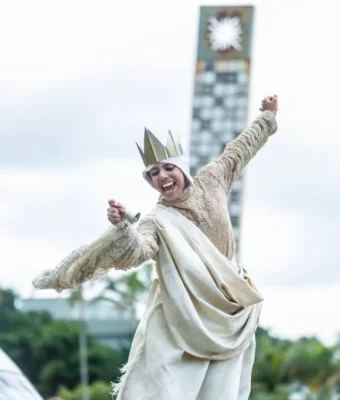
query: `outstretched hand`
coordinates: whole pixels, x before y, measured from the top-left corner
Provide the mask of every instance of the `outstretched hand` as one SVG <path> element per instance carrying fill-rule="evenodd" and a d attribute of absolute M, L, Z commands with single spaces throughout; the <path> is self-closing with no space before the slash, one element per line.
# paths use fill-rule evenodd
<path fill-rule="evenodd" d="M 122 204 L 112 199 L 111 198 L 108 202 L 110 207 L 107 210 L 107 216 L 109 221 L 114 225 L 120 222 L 124 216 L 125 215 L 126 209 Z"/>
<path fill-rule="evenodd" d="M 261 106 L 260 111 L 267 111 L 265 110 L 271 111 L 275 116 L 278 110 L 278 96 L 276 95 L 273 96 L 268 96 L 263 99 L 261 103 Z"/>

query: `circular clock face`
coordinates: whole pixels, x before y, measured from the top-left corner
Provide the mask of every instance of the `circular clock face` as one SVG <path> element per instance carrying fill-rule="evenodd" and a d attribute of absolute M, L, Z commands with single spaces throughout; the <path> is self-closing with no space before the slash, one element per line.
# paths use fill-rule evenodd
<path fill-rule="evenodd" d="M 210 46 L 213 51 L 221 51 L 221 52 L 229 50 L 233 48 L 237 51 L 242 51 L 241 37 L 242 31 L 241 23 L 239 17 L 225 17 L 221 19 L 217 19 L 216 17 L 209 18 L 209 28 L 208 26 L 209 36 L 208 34 Z"/>

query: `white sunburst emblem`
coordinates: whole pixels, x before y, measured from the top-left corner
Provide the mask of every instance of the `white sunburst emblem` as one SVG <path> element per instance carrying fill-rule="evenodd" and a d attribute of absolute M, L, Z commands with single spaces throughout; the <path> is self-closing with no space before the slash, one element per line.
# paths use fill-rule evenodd
<path fill-rule="evenodd" d="M 242 51 L 241 39 L 242 29 L 239 17 L 226 17 L 219 20 L 213 16 L 210 20 L 209 31 L 209 40 L 211 45 L 211 49 L 215 51 L 225 51 L 231 48 L 233 48 L 238 51 Z"/>

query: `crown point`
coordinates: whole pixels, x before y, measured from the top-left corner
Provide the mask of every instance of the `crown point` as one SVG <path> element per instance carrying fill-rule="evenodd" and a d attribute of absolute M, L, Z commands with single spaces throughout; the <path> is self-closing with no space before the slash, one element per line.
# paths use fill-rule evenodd
<path fill-rule="evenodd" d="M 145 166 L 149 165 L 147 163 L 146 157 L 142 149 L 138 143 L 136 141 L 136 144 L 142 158 L 144 164 Z"/>
<path fill-rule="evenodd" d="M 149 129 L 145 127 L 144 130 L 145 131 L 144 138 L 144 153 L 140 146 L 136 143 L 145 165 L 148 166 L 167 159 L 167 158 L 179 156 L 179 155 L 183 154 L 183 151 L 179 141 L 179 139 L 175 139 L 170 130 L 169 131 L 166 146 L 163 145 L 157 138 Z"/>

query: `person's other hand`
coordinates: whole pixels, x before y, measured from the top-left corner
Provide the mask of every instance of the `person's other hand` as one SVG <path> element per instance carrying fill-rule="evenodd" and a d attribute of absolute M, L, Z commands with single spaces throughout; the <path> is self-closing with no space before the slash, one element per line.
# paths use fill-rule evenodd
<path fill-rule="evenodd" d="M 107 202 L 109 203 L 109 207 L 107 210 L 107 216 L 109 221 L 114 225 L 120 222 L 124 216 L 126 211 L 126 208 L 120 203 L 112 199 L 111 199 Z"/>

